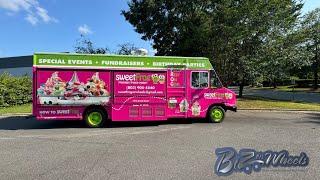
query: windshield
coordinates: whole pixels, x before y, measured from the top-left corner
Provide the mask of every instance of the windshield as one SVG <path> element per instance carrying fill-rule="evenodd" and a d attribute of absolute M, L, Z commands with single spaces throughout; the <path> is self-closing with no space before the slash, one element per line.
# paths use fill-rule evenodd
<path fill-rule="evenodd" d="M 218 76 L 215 71 L 216 70 L 210 70 L 210 87 L 213 88 L 219 88 L 223 86 Z"/>

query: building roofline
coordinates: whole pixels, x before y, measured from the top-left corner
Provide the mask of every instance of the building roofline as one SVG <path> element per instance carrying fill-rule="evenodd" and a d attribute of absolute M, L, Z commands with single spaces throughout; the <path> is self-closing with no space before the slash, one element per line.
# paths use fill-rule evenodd
<path fill-rule="evenodd" d="M 27 56 L 8 57 L 4 57 L 0 58 L 0 69 L 14 68 L 25 67 L 32 67 L 33 63 L 33 56 L 31 55 L 29 55 Z"/>

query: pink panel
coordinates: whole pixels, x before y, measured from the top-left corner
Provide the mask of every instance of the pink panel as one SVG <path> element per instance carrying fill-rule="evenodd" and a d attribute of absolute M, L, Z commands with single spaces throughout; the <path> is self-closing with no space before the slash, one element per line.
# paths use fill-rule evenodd
<path fill-rule="evenodd" d="M 156 105 L 150 105 L 146 104 L 142 105 L 126 105 L 115 104 L 112 108 L 112 120 L 115 121 L 146 121 L 163 120 L 167 120 L 166 112 L 166 108 L 165 105 L 160 105 L 162 106 Z"/>
<path fill-rule="evenodd" d="M 168 88 L 186 87 L 185 86 L 185 70 L 181 69 L 168 69 Z"/>
<path fill-rule="evenodd" d="M 136 97 L 130 96 L 132 97 L 118 97 L 114 98 L 113 104 L 112 107 L 112 120 L 117 121 L 142 121 L 161 120 L 165 120 L 167 119 L 166 112 L 166 101 L 165 97 Z"/>
<path fill-rule="evenodd" d="M 124 71 L 120 72 L 115 72 L 114 75 L 114 93 L 116 97 L 119 96 L 165 96 L 165 80 L 166 78 L 165 73 L 161 72 L 127 72 Z"/>
<path fill-rule="evenodd" d="M 166 102 L 166 98 L 164 97 L 115 97 L 113 103 L 116 104 L 122 104 L 126 105 L 133 104 L 165 104 Z"/>
<path fill-rule="evenodd" d="M 168 69 L 168 73 L 167 94 L 168 100 L 167 105 L 167 113 L 168 117 L 186 117 L 188 100 L 186 84 L 186 71 L 183 69 Z"/>
<path fill-rule="evenodd" d="M 59 120 L 59 119 L 66 120 L 80 120 L 83 118 L 82 114 L 84 110 L 85 107 L 77 106 L 40 106 L 42 107 L 38 107 L 36 113 L 37 115 L 37 119 L 42 120 L 56 119 Z"/>

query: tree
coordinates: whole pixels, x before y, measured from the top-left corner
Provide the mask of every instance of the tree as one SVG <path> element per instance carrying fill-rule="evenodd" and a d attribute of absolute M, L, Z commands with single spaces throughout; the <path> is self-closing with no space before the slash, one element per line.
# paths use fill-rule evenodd
<path fill-rule="evenodd" d="M 117 50 L 116 54 L 123 55 L 130 55 L 135 54 L 133 53 L 139 49 L 132 43 L 123 43 L 125 44 L 120 44 L 118 45 L 119 49 Z"/>
<path fill-rule="evenodd" d="M 303 18 L 301 25 L 301 34 L 303 34 L 305 39 L 304 44 L 307 48 L 307 50 L 309 57 L 311 57 L 314 80 L 314 84 L 313 85 L 314 89 L 318 89 L 320 64 L 320 59 L 319 55 L 320 47 L 320 8 L 316 8 L 316 9 L 306 14 Z"/>
<path fill-rule="evenodd" d="M 194 0 L 190 1 L 180 0 L 133 0 L 128 3 L 129 7 L 129 11 L 121 11 L 125 18 L 134 26 L 136 31 L 142 35 L 142 39 L 147 40 L 152 40 L 153 46 L 157 51 L 156 55 L 197 56 L 204 56 L 209 58 L 224 82 L 228 83 L 234 80 L 240 80 L 240 96 L 242 95 L 243 87 L 248 79 L 255 76 L 259 67 L 259 50 L 266 42 L 268 38 L 273 37 L 268 35 L 275 29 L 284 30 L 296 22 L 299 15 L 302 4 L 293 0 L 286 0 L 282 1 L 276 0 L 263 1 L 241 0 Z"/>
<path fill-rule="evenodd" d="M 181 0 L 172 1 L 162 0 L 157 1 L 151 0 L 144 0 L 142 1 L 134 0 L 129 3 L 130 11 L 122 11 L 122 13 L 128 21 L 136 27 L 136 31 L 142 34 L 142 39 L 147 40 L 153 40 L 153 45 L 154 49 L 157 49 L 157 55 L 177 55 L 177 54 L 189 56 L 194 53 L 198 53 L 197 49 L 198 45 L 202 46 L 203 43 L 198 43 L 200 39 L 203 41 L 205 37 L 205 18 L 208 16 L 203 16 L 202 10 L 196 10 L 199 8 L 205 8 L 209 1 L 205 0 L 197 0 L 192 2 Z M 192 46 L 188 45 L 191 43 L 197 43 Z M 199 37 L 203 35 L 203 38 Z"/>
<path fill-rule="evenodd" d="M 304 39 L 301 33 L 297 29 L 293 23 L 293 27 L 281 31 L 273 29 L 273 33 L 269 34 L 270 37 L 266 38 L 265 42 L 259 51 L 259 61 L 261 70 L 260 71 L 266 81 L 272 82 L 273 87 L 276 88 L 278 80 L 288 79 L 293 74 L 290 74 L 293 69 L 301 69 L 302 67 L 310 65 L 310 61 L 308 61 L 306 50 L 305 46 L 303 45 Z"/>
<path fill-rule="evenodd" d="M 93 42 L 89 39 L 87 38 L 83 35 L 81 35 L 80 39 L 78 39 L 74 48 L 76 53 L 89 54 L 107 54 L 109 52 L 108 48 L 98 48 L 94 47 Z"/>
<path fill-rule="evenodd" d="M 94 43 L 89 39 L 82 35 L 81 36 L 76 42 L 74 49 L 76 53 L 89 54 L 110 54 L 110 52 L 108 48 L 94 47 Z M 124 43 L 118 45 L 119 49 L 118 49 L 113 52 L 114 54 L 125 55 L 131 55 L 135 53 L 135 52 L 139 50 L 133 43 Z"/>

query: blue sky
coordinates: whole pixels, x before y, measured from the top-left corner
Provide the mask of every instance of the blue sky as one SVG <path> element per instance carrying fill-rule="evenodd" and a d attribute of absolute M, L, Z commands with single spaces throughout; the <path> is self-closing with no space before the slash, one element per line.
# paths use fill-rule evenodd
<path fill-rule="evenodd" d="M 127 9 L 127 0 L 35 0 L 0 0 L 0 57 L 25 55 L 29 55 L 35 52 L 58 52 L 73 51 L 76 40 L 80 37 L 80 33 L 83 33 L 95 43 L 97 47 L 107 47 L 112 50 L 116 50 L 118 44 L 129 42 L 134 43 L 137 47 L 147 49 L 151 55 L 153 50 L 150 42 L 142 41 L 140 35 L 134 31 L 134 29 L 124 18 L 119 12 L 123 9 Z M 320 0 L 306 0 L 303 10 L 303 14 L 320 6 Z"/>

